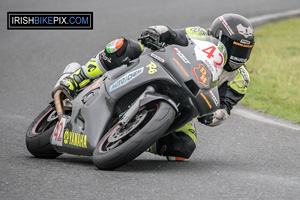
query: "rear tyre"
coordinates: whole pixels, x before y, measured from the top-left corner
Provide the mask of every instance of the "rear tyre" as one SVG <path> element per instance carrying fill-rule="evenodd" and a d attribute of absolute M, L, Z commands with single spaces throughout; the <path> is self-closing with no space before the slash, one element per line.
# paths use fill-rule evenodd
<path fill-rule="evenodd" d="M 53 106 L 54 105 L 49 105 L 48 107 L 41 112 L 38 116 L 31 124 L 28 129 L 26 133 L 26 145 L 29 152 L 36 157 L 43 158 L 55 158 L 62 154 L 58 153 L 52 146 L 50 142 L 50 138 L 58 121 L 55 110 Z"/>
<path fill-rule="evenodd" d="M 167 130 L 170 126 L 174 120 L 176 112 L 172 106 L 168 103 L 164 101 L 160 101 L 155 103 L 150 103 L 143 107 L 129 123 L 122 129 L 118 123 L 105 134 L 98 144 L 94 151 L 93 156 L 93 161 L 96 166 L 100 169 L 105 170 L 112 170 L 124 165 L 130 161 L 137 157 L 145 151 L 163 135 Z"/>

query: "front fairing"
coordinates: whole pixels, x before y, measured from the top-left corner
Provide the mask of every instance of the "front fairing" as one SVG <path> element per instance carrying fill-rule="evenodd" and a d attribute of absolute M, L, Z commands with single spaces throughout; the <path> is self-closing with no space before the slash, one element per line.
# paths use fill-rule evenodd
<path fill-rule="evenodd" d="M 225 62 L 226 62 L 226 52 L 221 52 L 223 45 L 216 41 L 213 43 L 208 41 L 189 39 L 189 45 L 185 47 L 174 45 L 167 46 L 165 50 L 167 53 L 163 51 L 154 52 L 157 56 L 164 60 L 168 60 L 168 55 L 171 59 L 164 66 L 174 77 L 178 81 L 182 88 L 178 90 L 181 94 L 177 95 L 182 99 L 190 98 L 197 110 L 199 115 L 211 113 L 217 110 L 220 104 L 217 85 L 221 73 Z"/>

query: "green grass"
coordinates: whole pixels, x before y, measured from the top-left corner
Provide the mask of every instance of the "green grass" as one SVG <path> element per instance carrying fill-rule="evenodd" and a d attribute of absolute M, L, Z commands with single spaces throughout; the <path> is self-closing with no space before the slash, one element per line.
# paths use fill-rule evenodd
<path fill-rule="evenodd" d="M 300 19 L 292 19 L 288 20 L 269 24 L 255 29 L 255 45 L 251 55 L 251 59 L 247 63 L 247 67 L 250 73 L 250 82 L 247 93 L 243 100 L 240 103 L 252 109 L 258 110 L 258 111 L 276 116 L 299 123 L 300 123 Z"/>

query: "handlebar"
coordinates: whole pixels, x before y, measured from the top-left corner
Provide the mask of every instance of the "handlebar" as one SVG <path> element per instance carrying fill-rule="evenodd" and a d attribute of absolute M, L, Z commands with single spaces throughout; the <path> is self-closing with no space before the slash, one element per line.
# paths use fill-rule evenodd
<path fill-rule="evenodd" d="M 137 39 L 140 41 L 142 41 L 144 39 L 149 38 L 151 39 L 151 43 L 149 39 L 146 44 L 146 45 L 150 45 L 150 48 L 153 50 L 157 50 L 165 47 L 165 43 L 163 42 L 158 42 L 155 37 L 154 37 L 149 34 L 146 35 L 137 37 L 139 38 Z M 155 48 L 152 48 L 153 47 Z"/>

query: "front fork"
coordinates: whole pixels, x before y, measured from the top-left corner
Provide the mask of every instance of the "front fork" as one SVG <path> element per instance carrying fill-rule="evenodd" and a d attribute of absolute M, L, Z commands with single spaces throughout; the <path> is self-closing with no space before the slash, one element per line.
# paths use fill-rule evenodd
<path fill-rule="evenodd" d="M 141 107 L 140 102 L 143 98 L 145 98 L 147 93 L 154 93 L 155 91 L 155 90 L 152 86 L 148 86 L 146 89 L 140 96 L 130 107 L 128 111 L 124 114 L 119 122 L 119 123 L 121 126 L 125 126 L 136 114 L 139 111 L 140 107 Z"/>

